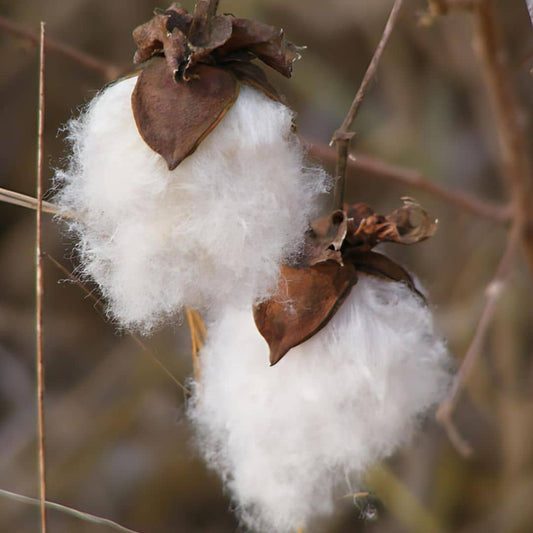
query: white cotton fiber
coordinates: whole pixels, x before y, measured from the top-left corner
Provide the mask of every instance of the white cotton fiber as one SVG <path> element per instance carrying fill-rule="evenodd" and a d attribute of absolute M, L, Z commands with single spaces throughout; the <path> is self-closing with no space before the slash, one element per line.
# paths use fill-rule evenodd
<path fill-rule="evenodd" d="M 71 228 L 78 236 L 83 273 L 97 282 L 109 304 L 109 312 L 124 326 L 148 330 L 186 305 L 203 310 L 218 306 L 222 302 L 247 302 L 264 297 L 275 286 L 279 262 L 286 256 L 297 252 L 301 237 L 313 212 L 317 194 L 325 190 L 326 178 L 323 170 L 305 167 L 303 151 L 292 131 L 292 113 L 287 107 L 271 100 L 255 89 L 243 86 L 236 102 L 219 124 L 205 139 L 194 154 L 187 158 L 173 171 L 169 171 L 163 158 L 149 148 L 141 138 L 135 125 L 130 99 L 136 80 L 135 76 L 110 85 L 94 99 L 80 118 L 69 123 L 69 136 L 73 151 L 69 169 L 57 174 L 57 182 L 62 189 L 56 199 L 62 211 L 76 213 Z"/>
<path fill-rule="evenodd" d="M 250 311 L 231 309 L 210 329 L 209 342 L 201 354 L 201 383 L 197 385 L 189 414 L 197 428 L 200 445 L 208 463 L 221 474 L 234 500 L 243 523 L 252 530 L 268 532 L 293 532 L 301 526 L 307 532 L 312 518 L 333 512 L 335 499 L 347 493 L 346 476 L 360 474 L 371 464 L 389 455 L 410 439 L 423 413 L 441 399 L 449 383 L 449 358 L 444 342 L 434 333 L 430 311 L 405 285 L 362 275 L 359 282 L 329 324 L 312 338 L 289 352 L 275 367 L 269 367 L 267 345 L 256 329 Z"/>

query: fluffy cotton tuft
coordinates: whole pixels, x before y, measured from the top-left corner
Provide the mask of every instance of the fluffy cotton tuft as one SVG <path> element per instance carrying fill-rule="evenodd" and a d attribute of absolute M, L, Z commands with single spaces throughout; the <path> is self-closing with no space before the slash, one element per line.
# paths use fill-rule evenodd
<path fill-rule="evenodd" d="M 389 455 L 410 439 L 423 413 L 441 399 L 449 384 L 449 357 L 444 343 L 434 332 L 430 310 L 403 284 L 362 276 L 348 298 L 328 325 L 308 341 L 293 349 L 275 367 L 269 367 L 267 345 L 255 328 L 251 312 L 231 309 L 210 330 L 209 341 L 201 355 L 201 383 L 197 384 L 189 413 L 198 430 L 199 440 L 205 458 L 222 476 L 236 503 L 242 522 L 253 531 L 293 532 L 299 527 L 306 527 L 312 518 L 332 512 L 335 499 L 347 493 L 346 476 L 360 474 L 371 464 Z"/>
<path fill-rule="evenodd" d="M 321 169 L 305 167 L 304 153 L 292 131 L 292 113 L 287 107 L 271 100 L 257 90 L 243 86 L 236 102 L 219 124 L 200 145 L 196 152 L 186 159 L 173 171 L 169 171 L 163 158 L 148 147 L 138 133 L 131 107 L 131 94 L 137 80 L 134 76 L 109 86 L 94 99 L 80 118 L 69 123 L 69 137 L 73 151 L 68 170 L 57 173 L 57 182 L 62 188 L 57 198 L 61 211 L 77 214 L 70 227 L 78 237 L 83 273 L 97 282 L 108 302 L 110 313 L 124 326 L 148 330 L 165 318 L 175 314 L 184 304 L 204 310 L 225 302 L 247 302 L 265 297 L 275 285 L 279 262 L 285 257 L 298 251 L 302 235 L 313 213 L 317 195 L 326 189 L 326 177 Z"/>

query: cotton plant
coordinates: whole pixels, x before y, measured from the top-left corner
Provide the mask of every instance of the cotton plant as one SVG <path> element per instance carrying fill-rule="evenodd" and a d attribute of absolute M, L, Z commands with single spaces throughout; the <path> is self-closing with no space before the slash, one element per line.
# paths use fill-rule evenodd
<path fill-rule="evenodd" d="M 58 203 L 62 213 L 75 214 L 69 227 L 77 237 L 82 273 L 97 282 L 108 305 L 108 313 L 122 327 L 148 332 L 176 315 L 185 305 L 208 313 L 224 302 L 247 303 L 265 298 L 274 290 L 281 260 L 300 254 L 301 236 L 315 210 L 317 197 L 329 187 L 325 171 L 306 162 L 306 154 L 294 131 L 293 112 L 284 104 L 260 67 L 252 59 L 258 59 L 288 77 L 298 53 L 278 28 L 229 15 L 207 16 L 207 2 L 200 1 L 191 15 L 175 3 L 168 10 L 157 10 L 153 19 L 135 30 L 137 72 L 106 87 L 67 128 L 73 153 L 68 168 L 57 173 Z"/>
<path fill-rule="evenodd" d="M 361 477 L 368 468 L 409 442 L 424 416 L 444 395 L 450 382 L 450 361 L 445 343 L 435 330 L 429 306 L 409 273 L 386 256 L 371 250 L 382 241 L 413 244 L 431 236 L 437 227 L 415 201 L 405 197 L 403 206 L 387 216 L 378 215 L 366 204 L 355 204 L 314 221 L 305 235 L 303 252 L 296 261 L 282 265 L 277 292 L 251 310 L 231 306 L 211 325 L 209 341 L 201 355 L 201 379 L 197 382 L 189 413 L 198 430 L 198 442 L 208 463 L 219 472 L 236 503 L 237 512 L 244 525 L 252 531 L 287 532 L 308 528 L 317 518 L 333 514 L 336 500 L 361 483 Z"/>
<path fill-rule="evenodd" d="M 60 209 L 71 216 L 70 229 L 77 235 L 82 272 L 98 284 L 108 304 L 109 313 L 121 326 L 146 332 L 173 319 L 185 305 L 202 310 L 208 326 L 208 341 L 200 355 L 200 371 L 192 382 L 188 414 L 196 430 L 198 445 L 208 464 L 221 475 L 243 525 L 250 530 L 282 533 L 312 527 L 315 518 L 333 513 L 336 499 L 373 464 L 389 456 L 410 440 L 426 413 L 442 398 L 450 381 L 450 363 L 445 343 L 435 331 L 429 306 L 409 272 L 374 249 L 381 241 L 412 245 L 432 236 L 437 225 L 417 202 L 406 197 L 402 206 L 388 215 L 379 215 L 366 204 L 345 205 L 325 216 L 319 216 L 318 197 L 329 188 L 325 171 L 306 162 L 306 155 L 295 134 L 292 113 L 269 82 L 257 59 L 289 78 L 298 50 L 278 29 L 255 21 L 213 13 L 211 2 L 200 0 L 191 14 L 175 3 L 135 30 L 137 72 L 103 89 L 68 129 L 73 152 L 68 168 L 58 173 Z"/>

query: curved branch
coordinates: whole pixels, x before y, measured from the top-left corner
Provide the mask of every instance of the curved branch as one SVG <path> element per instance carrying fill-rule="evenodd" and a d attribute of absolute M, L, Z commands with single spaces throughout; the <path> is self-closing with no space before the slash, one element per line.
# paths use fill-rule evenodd
<path fill-rule="evenodd" d="M 368 172 L 381 179 L 415 188 L 435 196 L 449 203 L 466 212 L 504 224 L 510 221 L 510 209 L 506 206 L 500 206 L 479 200 L 473 196 L 460 192 L 444 188 L 430 181 L 421 173 L 415 170 L 397 166 L 387 163 L 373 157 L 361 154 L 356 156 L 349 154 L 347 165 L 348 170 Z M 307 145 L 309 153 L 312 157 L 331 163 L 335 162 L 336 156 L 335 151 L 324 144 L 304 141 Z"/>

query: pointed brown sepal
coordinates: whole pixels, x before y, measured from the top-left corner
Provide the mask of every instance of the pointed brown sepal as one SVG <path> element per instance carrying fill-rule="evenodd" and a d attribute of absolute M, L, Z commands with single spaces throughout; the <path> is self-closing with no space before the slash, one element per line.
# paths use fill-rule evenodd
<path fill-rule="evenodd" d="M 402 267 L 386 256 L 382 254 L 374 252 L 363 252 L 351 251 L 346 254 L 345 258 L 346 262 L 350 262 L 354 266 L 355 270 L 361 272 L 385 279 L 405 283 L 410 289 L 421 297 L 425 301 L 424 296 L 418 291 L 410 274 Z"/>
<path fill-rule="evenodd" d="M 229 68 L 241 83 L 248 85 L 263 92 L 268 97 L 275 101 L 280 102 L 281 98 L 278 92 L 270 83 L 264 71 L 258 66 L 248 61 L 229 61 L 222 64 L 224 67 Z"/>
<path fill-rule="evenodd" d="M 141 136 L 152 149 L 164 157 L 170 170 L 175 169 L 180 162 L 197 148 L 199 144 L 215 127 L 229 109 L 237 97 L 239 89 L 239 85 L 236 79 L 229 71 L 202 64 L 194 65 L 190 70 L 191 80 L 174 80 L 163 58 L 154 58 L 140 74 L 132 96 L 132 105 L 136 124 Z"/>
<path fill-rule="evenodd" d="M 300 56 L 298 49 L 293 43 L 285 39 L 283 30 L 257 21 L 235 17 L 231 19 L 233 28 L 231 38 L 224 45 L 217 49 L 217 53 L 221 55 L 227 55 L 237 50 L 246 49 L 253 53 L 256 57 L 286 77 L 290 77 L 292 73 L 293 64 Z"/>
<path fill-rule="evenodd" d="M 254 307 L 254 317 L 257 328 L 270 347 L 270 362 L 273 366 L 292 348 L 300 344 L 311 337 L 326 325 L 346 298 L 358 278 L 352 264 L 341 265 L 333 261 L 327 261 L 304 270 L 282 265 L 277 292 L 270 299 Z"/>

